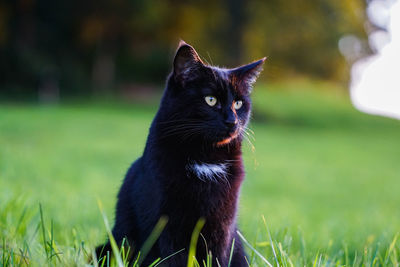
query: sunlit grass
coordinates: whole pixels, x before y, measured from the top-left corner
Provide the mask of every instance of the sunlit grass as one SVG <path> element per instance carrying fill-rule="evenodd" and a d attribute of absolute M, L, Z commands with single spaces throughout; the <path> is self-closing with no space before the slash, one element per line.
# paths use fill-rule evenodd
<path fill-rule="evenodd" d="M 400 231 L 400 163 L 400 123 L 393 120 L 361 114 L 351 106 L 345 91 L 340 88 L 332 91 L 332 84 L 302 81 L 256 87 L 254 91 L 254 119 L 251 127 L 254 132 L 254 152 L 248 144 L 244 151 L 247 176 L 242 189 L 239 217 L 241 232 L 248 243 L 272 265 L 289 266 L 398 266 L 400 249 L 396 234 Z M 0 104 L 0 266 L 83 266 L 95 247 L 106 239 L 106 230 L 102 216 L 97 204 L 97 198 L 102 202 L 107 219 L 112 222 L 117 190 L 130 163 L 142 153 L 147 134 L 156 106 L 144 107 L 117 103 L 105 105 L 93 104 L 82 105 L 64 104 L 55 106 L 19 105 Z M 265 262 L 248 246 L 249 263 L 254 266 L 264 266 Z M 262 219 L 264 214 L 270 232 L 270 236 Z"/>

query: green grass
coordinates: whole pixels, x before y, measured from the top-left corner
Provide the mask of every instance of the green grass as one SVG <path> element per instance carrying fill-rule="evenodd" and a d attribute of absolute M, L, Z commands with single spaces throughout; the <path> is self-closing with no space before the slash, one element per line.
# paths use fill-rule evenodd
<path fill-rule="evenodd" d="M 248 243 L 249 261 L 253 266 L 262 266 L 266 264 L 257 252 L 273 265 L 288 266 L 355 266 L 400 266 L 400 246 L 396 235 L 400 230 L 400 121 L 362 114 L 352 107 L 345 91 L 329 83 L 300 81 L 255 87 L 254 93 L 254 118 L 251 127 L 254 132 L 254 150 L 247 144 L 244 151 L 247 176 L 242 189 L 239 220 L 242 232 Z M 0 108 L 0 266 L 47 266 L 82 266 L 93 248 L 106 237 L 105 225 L 97 203 L 99 198 L 108 218 L 112 221 L 116 195 L 124 175 L 131 162 L 141 154 L 156 106 L 130 105 L 120 103 L 106 104 L 64 104 L 57 106 L 2 104 Z"/>

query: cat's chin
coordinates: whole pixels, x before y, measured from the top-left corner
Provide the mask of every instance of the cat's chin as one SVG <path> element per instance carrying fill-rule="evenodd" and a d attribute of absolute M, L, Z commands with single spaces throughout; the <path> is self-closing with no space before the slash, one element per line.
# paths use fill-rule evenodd
<path fill-rule="evenodd" d="M 235 139 L 237 138 L 239 134 L 239 130 L 238 130 L 234 132 L 227 137 L 223 139 L 222 140 L 215 143 L 216 148 L 217 147 L 221 147 L 226 145 L 230 143 Z"/>

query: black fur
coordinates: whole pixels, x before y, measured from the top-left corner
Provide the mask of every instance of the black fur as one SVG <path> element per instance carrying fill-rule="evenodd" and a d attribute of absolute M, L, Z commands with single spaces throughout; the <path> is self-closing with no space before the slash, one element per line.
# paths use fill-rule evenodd
<path fill-rule="evenodd" d="M 181 42 L 175 57 L 173 70 L 168 79 L 166 88 L 158 111 L 151 126 L 143 155 L 133 163 L 126 176 L 118 196 L 115 225 L 112 232 L 118 244 L 125 238 L 133 247 L 133 255 L 139 251 L 161 216 L 167 216 L 168 222 L 160 236 L 143 262 L 144 267 L 159 257 L 164 258 L 181 249 L 186 249 L 164 262 L 168 266 L 186 266 L 190 239 L 196 223 L 202 216 L 206 222 L 201 232 L 205 240 L 201 236 L 198 243 L 196 258 L 200 263 L 206 258 L 207 252 L 212 254 L 213 266 L 217 266 L 216 258 L 221 266 L 227 266 L 232 242 L 235 238 L 232 266 L 246 266 L 245 255 L 241 242 L 236 233 L 237 228 L 236 224 L 237 208 L 240 186 L 244 177 L 241 149 L 242 134 L 250 116 L 251 106 L 250 93 L 252 84 L 259 73 L 265 58 L 247 65 L 234 69 L 222 69 L 204 64 L 190 45 Z M 214 181 L 200 178 L 188 166 L 193 163 L 227 164 L 227 175 Z M 111 250 L 109 243 L 97 249 L 98 257 L 102 257 L 107 250 Z M 204 98 L 211 95 L 219 99 L 215 106 L 208 105 Z M 233 101 L 242 100 L 243 106 L 236 111 L 233 107 Z"/>

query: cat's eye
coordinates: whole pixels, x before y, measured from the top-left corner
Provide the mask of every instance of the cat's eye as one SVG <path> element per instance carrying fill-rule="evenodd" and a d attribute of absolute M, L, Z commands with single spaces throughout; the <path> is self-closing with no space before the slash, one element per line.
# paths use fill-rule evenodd
<path fill-rule="evenodd" d="M 217 103 L 217 98 L 213 96 L 206 96 L 205 99 L 206 103 L 210 106 L 215 106 Z"/>
<path fill-rule="evenodd" d="M 241 108 L 243 104 L 242 100 L 237 100 L 239 101 L 235 101 L 234 106 L 235 109 L 237 110 Z"/>

